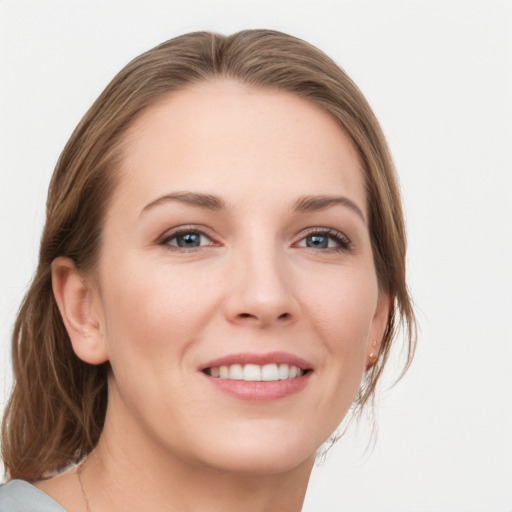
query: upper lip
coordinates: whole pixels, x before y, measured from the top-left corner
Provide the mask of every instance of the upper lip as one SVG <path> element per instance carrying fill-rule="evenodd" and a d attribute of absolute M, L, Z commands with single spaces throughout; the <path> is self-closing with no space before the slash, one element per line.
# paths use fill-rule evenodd
<path fill-rule="evenodd" d="M 268 364 L 286 364 L 298 367 L 303 370 L 311 370 L 312 366 L 309 362 L 299 357 L 289 353 L 283 352 L 271 352 L 262 354 L 254 353 L 244 353 L 230 354 L 210 361 L 206 363 L 199 368 L 202 371 L 208 368 L 213 368 L 223 366 L 229 366 L 235 364 L 254 364 L 262 366 Z"/>

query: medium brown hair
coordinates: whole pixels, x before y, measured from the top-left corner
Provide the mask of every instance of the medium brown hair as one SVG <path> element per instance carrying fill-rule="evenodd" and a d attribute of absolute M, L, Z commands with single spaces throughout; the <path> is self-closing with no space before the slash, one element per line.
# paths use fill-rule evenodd
<path fill-rule="evenodd" d="M 74 353 L 52 293 L 51 266 L 53 259 L 62 256 L 70 258 L 83 273 L 94 269 L 101 245 L 102 227 L 122 160 L 122 138 L 141 112 L 166 95 L 192 84 L 218 77 L 230 78 L 251 86 L 283 90 L 304 98 L 329 113 L 352 140 L 361 160 L 366 187 L 370 235 L 379 288 L 390 295 L 391 305 L 387 326 L 375 364 L 365 373 L 357 404 L 363 406 L 373 395 L 399 324 L 404 326 L 408 342 L 404 371 L 410 364 L 414 348 L 414 315 L 406 285 L 405 272 L 406 239 L 400 197 L 393 165 L 383 133 L 365 98 L 348 76 L 325 54 L 302 40 L 279 32 L 266 30 L 247 30 L 228 36 L 202 32 L 187 34 L 168 41 L 134 59 L 110 83 L 79 123 L 59 158 L 49 189 L 45 224 L 36 274 L 21 306 L 13 331 L 12 350 L 14 385 L 2 423 L 2 455 L 9 478 L 35 479 L 79 460 L 94 448 L 102 431 L 107 404 L 107 363 L 95 366 L 83 362 Z"/>

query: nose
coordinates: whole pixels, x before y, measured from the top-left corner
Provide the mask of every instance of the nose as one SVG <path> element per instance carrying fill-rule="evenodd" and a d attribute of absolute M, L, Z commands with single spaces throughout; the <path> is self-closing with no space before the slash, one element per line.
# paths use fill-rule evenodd
<path fill-rule="evenodd" d="M 261 245 L 259 251 L 253 251 L 247 250 L 235 257 L 229 275 L 232 286 L 228 287 L 230 293 L 225 305 L 226 309 L 225 313 L 229 323 L 252 326 L 259 328 L 289 324 L 295 321 L 298 316 L 299 305 L 294 290 L 294 284 L 289 265 L 286 261 L 286 257 L 275 251 L 261 251 Z"/>

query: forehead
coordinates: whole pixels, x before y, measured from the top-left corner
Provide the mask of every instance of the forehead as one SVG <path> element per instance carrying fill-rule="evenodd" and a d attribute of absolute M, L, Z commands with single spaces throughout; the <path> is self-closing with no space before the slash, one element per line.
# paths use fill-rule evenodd
<path fill-rule="evenodd" d="M 278 191 L 282 200 L 306 194 L 327 194 L 342 193 L 357 201 L 362 210 L 366 210 L 363 177 L 357 152 L 352 142 L 333 118 L 317 106 L 296 95 L 278 90 L 256 88 L 225 79 L 212 81 L 194 85 L 170 94 L 142 113 L 129 130 L 124 141 L 124 155 L 119 193 L 135 193 L 140 198 L 143 194 L 148 198 L 166 192 L 188 190 L 221 195 L 234 202 L 248 194 L 269 200 L 269 192 Z"/>

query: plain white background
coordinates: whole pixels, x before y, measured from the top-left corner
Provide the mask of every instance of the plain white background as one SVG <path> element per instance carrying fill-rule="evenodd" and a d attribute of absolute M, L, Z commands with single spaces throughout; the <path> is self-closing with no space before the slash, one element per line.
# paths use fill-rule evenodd
<path fill-rule="evenodd" d="M 510 195 L 512 165 L 512 1 L 413 1 L 354 2 L 330 1 L 149 1 L 0 1 L 0 409 L 4 405 L 10 383 L 9 336 L 16 310 L 36 265 L 47 184 L 61 149 L 84 112 L 116 72 L 137 54 L 180 33 L 202 29 L 230 33 L 245 28 L 267 27 L 286 31 L 312 42 L 334 58 L 352 77 L 367 96 L 384 128 L 401 178 L 410 238 L 409 265 L 411 290 L 418 308 L 421 329 L 416 360 L 406 377 L 393 390 L 381 390 L 377 404 L 378 438 L 374 452 L 365 453 L 369 425 L 350 430 L 320 467 L 315 468 L 304 508 L 305 512 L 415 512 L 512 512 L 512 269 L 512 209 Z"/>

